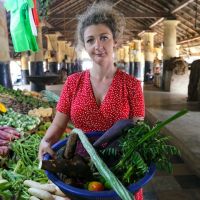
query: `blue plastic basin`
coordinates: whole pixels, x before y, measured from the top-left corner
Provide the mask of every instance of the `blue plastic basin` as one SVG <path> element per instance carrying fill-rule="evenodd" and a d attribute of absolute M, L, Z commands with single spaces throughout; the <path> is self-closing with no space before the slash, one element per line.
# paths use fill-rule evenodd
<path fill-rule="evenodd" d="M 94 192 L 83 189 L 77 188 L 65 183 L 61 180 L 59 178 L 55 173 L 50 172 L 46 170 L 45 172 L 50 180 L 55 184 L 67 195 L 74 200 L 88 199 L 91 200 L 120 200 L 120 199 L 117 194 L 114 190 L 110 190 L 98 192 Z M 133 193 L 137 191 L 141 188 L 147 183 L 151 180 L 155 173 L 156 168 L 154 164 L 151 164 L 148 171 L 144 177 L 135 183 L 134 183 L 127 187 L 128 190 Z M 67 141 L 67 139 L 65 139 L 58 142 L 52 146 L 53 151 L 57 151 L 65 145 Z M 99 137 L 104 133 L 102 132 L 89 132 L 91 133 L 87 133 L 88 138 L 95 137 Z M 44 160 L 48 160 L 52 158 L 49 154 L 45 154 L 44 159 Z"/>

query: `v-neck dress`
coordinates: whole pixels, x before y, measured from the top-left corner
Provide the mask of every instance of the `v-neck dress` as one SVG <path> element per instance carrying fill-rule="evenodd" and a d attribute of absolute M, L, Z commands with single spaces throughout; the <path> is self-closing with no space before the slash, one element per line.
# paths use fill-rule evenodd
<path fill-rule="evenodd" d="M 137 117 L 144 117 L 144 102 L 143 93 L 141 87 L 141 82 L 135 78 L 119 70 L 117 70 L 112 82 L 103 101 L 99 106 L 97 103 L 93 91 L 90 79 L 90 74 L 89 70 L 88 70 L 71 75 L 68 77 L 63 87 L 59 101 L 57 105 L 57 111 L 68 115 L 71 120 L 76 128 L 81 128 L 84 132 L 97 131 L 105 131 L 111 127 L 117 120 L 130 118 Z"/>
<path fill-rule="evenodd" d="M 135 78 L 119 70 L 117 70 L 112 82 L 103 101 L 99 106 L 97 103 L 94 94 L 90 79 L 90 72 L 87 70 L 82 72 L 76 73 L 68 77 L 63 87 L 59 101 L 57 105 L 57 111 L 68 115 L 71 120 L 76 128 L 81 128 L 84 132 L 97 131 L 105 131 L 111 127 L 116 121 L 122 119 L 126 119 L 136 117 L 144 117 L 144 102 L 143 93 L 141 87 L 141 82 Z M 136 200 L 143 200 L 143 193 L 141 188 L 140 190 L 134 194 Z"/>

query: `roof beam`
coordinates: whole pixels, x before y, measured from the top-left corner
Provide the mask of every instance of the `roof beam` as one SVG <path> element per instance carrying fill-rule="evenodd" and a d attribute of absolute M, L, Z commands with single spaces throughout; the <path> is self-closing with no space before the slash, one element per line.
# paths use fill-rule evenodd
<path fill-rule="evenodd" d="M 190 3 L 191 3 L 196 0 L 185 0 L 178 5 L 171 11 L 169 12 L 172 14 L 173 14 L 180 10 L 186 6 Z M 150 24 L 150 28 L 152 28 L 158 24 L 159 23 L 163 21 L 164 19 L 164 17 L 163 17 L 159 19 L 151 25 Z"/>
<path fill-rule="evenodd" d="M 196 37 L 189 38 L 185 40 L 179 41 L 178 44 L 181 44 L 190 42 L 196 40 L 200 40 L 200 36 L 196 36 Z"/>
<path fill-rule="evenodd" d="M 173 16 L 169 13 L 165 12 L 151 13 L 147 13 L 135 12 L 131 14 L 125 16 L 125 18 L 132 18 L 130 19 L 137 18 L 155 18 L 165 17 L 169 17 Z M 58 19 L 62 20 L 67 19 L 76 19 L 76 16 L 73 15 L 69 16 L 69 15 L 65 17 L 62 15 L 55 15 L 51 16 L 53 17 L 49 16 L 50 19 Z"/>
<path fill-rule="evenodd" d="M 121 2 L 122 1 L 124 0 L 118 0 L 117 2 L 113 4 L 115 6 Z"/>

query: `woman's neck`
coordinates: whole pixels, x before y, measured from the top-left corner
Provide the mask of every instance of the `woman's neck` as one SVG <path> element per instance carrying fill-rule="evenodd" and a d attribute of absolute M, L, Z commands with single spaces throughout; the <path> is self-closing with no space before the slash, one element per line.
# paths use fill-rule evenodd
<path fill-rule="evenodd" d="M 101 66 L 94 63 L 92 68 L 90 70 L 90 76 L 96 79 L 100 80 L 113 78 L 117 70 L 117 69 L 112 62 L 110 65 L 111 66 Z"/>

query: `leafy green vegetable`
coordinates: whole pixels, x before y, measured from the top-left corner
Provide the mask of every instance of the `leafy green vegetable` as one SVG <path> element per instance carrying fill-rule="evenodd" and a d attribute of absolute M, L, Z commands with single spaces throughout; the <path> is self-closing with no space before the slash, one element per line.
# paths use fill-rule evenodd
<path fill-rule="evenodd" d="M 143 122 L 138 124 L 134 127 L 130 129 L 128 129 L 124 136 L 121 140 L 120 144 L 122 153 L 122 156 L 120 160 L 117 164 L 113 169 L 116 174 L 122 174 L 121 180 L 122 179 L 124 183 L 132 183 L 143 177 L 148 170 L 148 167 L 152 162 L 155 163 L 157 168 L 163 170 L 170 172 L 172 171 L 172 165 L 169 158 L 173 155 L 180 155 L 180 151 L 175 147 L 170 145 L 166 143 L 169 139 L 169 137 L 165 137 L 159 134 L 160 129 L 169 123 L 187 113 L 187 110 L 183 110 L 166 120 L 158 123 L 151 129 L 149 125 Z"/>
<path fill-rule="evenodd" d="M 38 169 L 38 166 L 39 162 L 37 158 L 39 144 L 42 136 L 40 136 L 37 134 L 33 134 L 24 138 L 18 139 L 20 140 L 16 140 L 11 144 L 11 148 L 14 153 L 11 159 L 10 158 L 7 164 L 7 169 L 2 169 L 1 172 L 1 176 L 5 179 L 10 183 L 11 183 L 9 190 L 13 192 L 10 193 L 14 194 L 15 199 L 23 200 L 27 200 L 31 197 L 30 196 L 27 191 L 27 187 L 23 184 L 24 180 L 31 179 L 38 182 L 45 183 L 49 180 L 43 170 Z M 10 199 L 12 198 L 7 198 Z"/>

